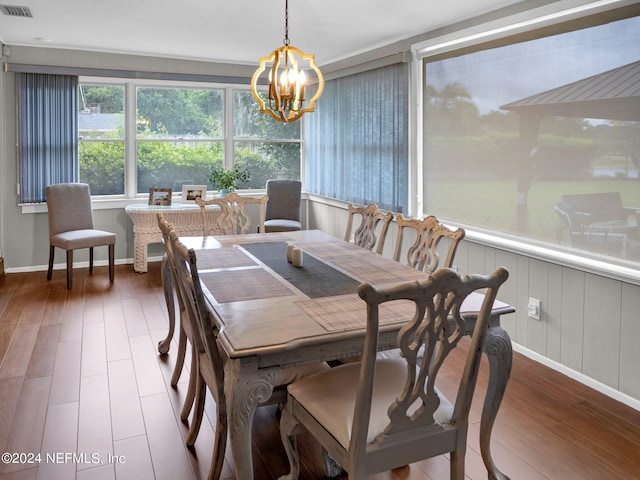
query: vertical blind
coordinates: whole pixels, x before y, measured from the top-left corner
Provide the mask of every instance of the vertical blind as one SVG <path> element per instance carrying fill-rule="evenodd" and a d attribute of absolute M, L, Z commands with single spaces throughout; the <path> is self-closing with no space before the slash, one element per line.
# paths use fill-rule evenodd
<path fill-rule="evenodd" d="M 20 203 L 36 203 L 45 201 L 45 187 L 50 184 L 66 182 L 77 182 L 79 177 L 78 153 L 77 106 L 77 95 L 78 77 L 58 75 L 22 73 L 18 75 L 19 98 L 18 103 L 19 129 Z"/>
<path fill-rule="evenodd" d="M 376 203 L 380 208 L 397 212 L 407 211 L 408 197 L 408 67 L 405 62 L 340 78 L 326 82 L 324 92 L 316 106 L 316 111 L 305 116 L 305 189 L 310 192 L 359 204 Z"/>

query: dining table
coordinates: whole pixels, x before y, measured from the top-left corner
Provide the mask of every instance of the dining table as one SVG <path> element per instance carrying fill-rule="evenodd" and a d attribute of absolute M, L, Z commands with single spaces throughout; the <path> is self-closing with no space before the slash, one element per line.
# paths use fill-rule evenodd
<path fill-rule="evenodd" d="M 318 230 L 206 237 L 179 237 L 186 246 L 194 249 L 209 316 L 219 331 L 219 342 L 226 357 L 224 385 L 227 403 L 230 449 L 238 480 L 253 480 L 252 442 L 251 438 L 252 420 L 257 407 L 271 396 L 281 369 L 318 362 L 334 361 L 360 355 L 363 349 L 366 326 L 366 304 L 358 297 L 357 288 L 363 281 L 377 285 L 427 278 L 427 274 Z M 496 300 L 492 309 L 490 327 L 483 347 L 489 361 L 489 378 L 481 416 L 480 437 L 481 453 L 491 478 L 506 478 L 492 460 L 490 444 L 491 431 L 511 372 L 512 354 L 510 337 L 500 326 L 500 316 L 516 311 L 510 304 Z M 398 331 L 407 317 L 404 311 L 380 327 L 379 350 L 394 348 Z M 479 293 L 471 293 L 461 309 L 468 324 L 466 334 L 470 334 L 484 296 Z M 293 249 L 298 249 L 295 265 L 288 260 Z"/>

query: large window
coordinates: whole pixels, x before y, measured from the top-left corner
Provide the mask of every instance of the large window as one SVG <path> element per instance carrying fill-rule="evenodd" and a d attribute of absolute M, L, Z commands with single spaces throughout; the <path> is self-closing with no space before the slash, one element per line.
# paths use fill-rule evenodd
<path fill-rule="evenodd" d="M 640 18 L 634 17 L 541 38 L 509 44 L 465 53 L 460 51 L 424 58 L 423 179 L 424 203 L 423 213 L 492 233 L 536 243 L 549 244 L 581 254 L 611 258 L 624 262 L 640 262 L 640 178 Z"/>
<path fill-rule="evenodd" d="M 184 184 L 207 184 L 210 190 L 215 187 L 207 180 L 212 168 L 231 168 L 235 163 L 249 170 L 250 177 L 240 188 L 263 189 L 269 178 L 300 178 L 300 160 L 301 144 L 299 123 L 282 124 L 267 116 L 260 114 L 256 103 L 249 91 L 227 86 L 210 86 L 127 81 L 109 83 L 103 79 L 81 78 L 79 89 L 79 148 L 80 180 L 89 183 L 93 195 L 121 195 L 130 196 L 147 193 L 150 188 L 169 188 L 179 193 Z"/>
<path fill-rule="evenodd" d="M 152 187 L 167 187 L 180 192 L 183 185 L 195 185 L 206 184 L 212 166 L 222 168 L 224 161 L 224 91 L 220 89 L 175 88 L 170 87 L 137 87 L 136 92 L 137 117 L 136 122 L 136 147 L 137 193 L 145 193 Z"/>

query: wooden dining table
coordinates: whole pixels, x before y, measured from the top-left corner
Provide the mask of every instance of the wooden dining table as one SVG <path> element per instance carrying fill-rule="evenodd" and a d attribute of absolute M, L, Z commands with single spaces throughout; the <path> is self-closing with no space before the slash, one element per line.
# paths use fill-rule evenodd
<path fill-rule="evenodd" d="M 362 353 L 366 326 L 366 305 L 355 292 L 361 282 L 380 284 L 426 278 L 426 274 L 317 230 L 213 237 L 181 237 L 182 243 L 196 251 L 199 276 L 203 285 L 211 321 L 219 328 L 219 341 L 228 359 L 225 368 L 225 380 L 230 446 L 237 477 L 241 480 L 253 479 L 251 436 L 252 419 L 258 405 L 269 398 L 278 383 L 279 371 L 284 368 L 351 357 Z M 506 478 L 492 460 L 490 447 L 491 430 L 504 393 L 511 368 L 512 351 L 509 336 L 500 326 L 500 316 L 515 311 L 512 306 L 496 300 L 493 307 L 491 324 L 484 347 L 489 360 L 490 372 L 481 420 L 480 439 L 482 456 L 492 478 Z M 406 313 L 399 312 L 396 318 L 380 327 L 380 350 L 394 348 L 401 320 L 407 321 Z M 471 333 L 475 317 L 484 296 L 475 292 L 465 302 L 463 309 Z M 302 251 L 302 265 L 297 267 L 287 261 L 287 244 L 293 244 Z"/>

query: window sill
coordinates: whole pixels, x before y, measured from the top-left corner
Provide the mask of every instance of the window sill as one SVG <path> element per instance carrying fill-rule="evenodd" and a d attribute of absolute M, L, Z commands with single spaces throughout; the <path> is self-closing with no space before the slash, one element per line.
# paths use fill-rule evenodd
<path fill-rule="evenodd" d="M 148 195 L 143 194 L 133 198 L 125 198 L 119 197 L 115 198 L 103 197 L 92 197 L 92 206 L 94 210 L 124 209 L 127 206 L 133 204 L 148 204 Z M 47 203 L 39 203 L 37 204 L 19 204 L 23 214 L 28 214 L 47 213 Z M 261 195 L 265 193 L 265 190 L 259 190 L 240 190 L 236 192 L 242 195 Z M 181 195 L 172 197 L 172 203 L 181 203 Z M 217 195 L 217 191 L 214 195 L 211 191 L 207 193 L 207 198 L 212 198 Z"/>
<path fill-rule="evenodd" d="M 549 246 L 533 244 L 478 231 L 465 226 L 465 240 L 517 254 L 566 267 L 636 285 L 640 285 L 640 269 L 630 264 L 628 266 L 621 263 L 613 263 L 616 261 L 605 257 L 601 259 L 595 258 L 587 253 L 582 253 L 578 251 L 574 253 L 561 249 L 556 249 Z"/>

